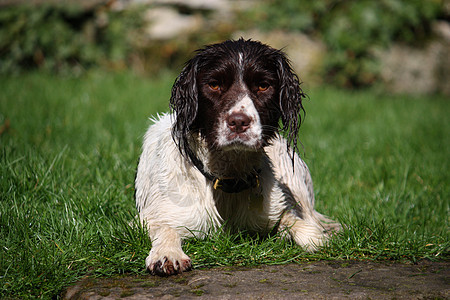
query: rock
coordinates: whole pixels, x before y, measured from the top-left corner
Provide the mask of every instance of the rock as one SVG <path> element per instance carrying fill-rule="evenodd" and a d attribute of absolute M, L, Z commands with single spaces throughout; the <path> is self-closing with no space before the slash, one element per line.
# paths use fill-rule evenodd
<path fill-rule="evenodd" d="M 68 288 L 60 296 L 64 299 L 198 299 L 355 299 L 448 299 L 450 295 L 448 280 L 450 274 L 448 263 L 423 261 L 415 265 L 386 262 L 325 261 L 319 262 L 271 266 L 260 266 L 252 268 L 238 267 L 226 267 L 201 270 L 196 270 L 167 278 L 163 278 L 149 275 L 141 276 L 133 275 L 109 278 L 88 277 Z"/>
<path fill-rule="evenodd" d="M 380 62 L 381 70 L 381 77 L 383 82 L 389 91 L 397 93 L 420 94 L 442 93 L 450 96 L 450 26 L 448 22 L 440 22 L 435 24 L 434 29 L 436 37 L 421 47 L 416 47 L 400 44 L 394 44 L 386 51 L 378 52 L 376 55 Z"/>
<path fill-rule="evenodd" d="M 159 5 L 184 7 L 188 7 L 194 10 L 218 10 L 227 9 L 229 5 L 227 0 L 188 0 L 190 1 L 182 0 L 149 0 L 148 3 Z"/>
<path fill-rule="evenodd" d="M 202 19 L 200 16 L 192 15 L 181 15 L 176 9 L 168 7 L 156 7 L 148 10 L 145 15 L 144 19 L 148 24 L 145 30 L 146 34 L 149 39 L 163 40 L 167 40 L 175 38 L 181 35 L 190 33 L 200 29 L 202 23 Z"/>
<path fill-rule="evenodd" d="M 301 33 L 297 33 L 280 31 L 273 31 L 265 33 L 257 30 L 252 31 L 242 32 L 237 32 L 232 36 L 236 39 L 240 37 L 248 39 L 258 40 L 274 48 L 283 50 L 287 55 L 290 60 L 294 70 L 302 81 L 307 85 L 316 85 L 322 83 L 320 76 L 323 62 L 326 52 L 326 46 L 321 42 Z"/>

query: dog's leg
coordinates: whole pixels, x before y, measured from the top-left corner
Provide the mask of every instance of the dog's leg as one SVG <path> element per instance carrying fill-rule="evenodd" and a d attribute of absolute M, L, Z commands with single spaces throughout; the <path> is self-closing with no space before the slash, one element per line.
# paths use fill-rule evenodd
<path fill-rule="evenodd" d="M 323 245 L 328 238 L 326 231 L 318 222 L 312 219 L 303 219 L 298 217 L 291 211 L 286 211 L 283 215 L 280 220 L 279 231 L 284 235 L 291 238 L 297 244 L 302 247 L 309 252 L 313 252 Z"/>
<path fill-rule="evenodd" d="M 340 224 L 315 211 L 314 206 L 315 202 L 312 179 L 307 166 L 295 152 L 294 157 L 294 166 L 288 152 L 285 139 L 279 136 L 265 150 L 271 161 L 273 168 L 274 176 L 279 183 L 285 204 L 285 210 L 281 215 L 279 230 L 308 251 L 314 251 L 325 243 L 333 233 L 342 229 Z M 277 200 L 276 192 L 273 197 Z"/>
<path fill-rule="evenodd" d="M 191 269 L 191 260 L 183 251 L 181 245 L 181 238 L 177 231 L 169 226 L 159 225 L 150 225 L 149 228 L 150 236 L 152 243 L 152 248 L 146 260 L 146 267 L 152 274 L 156 275 L 165 276 L 177 274 Z"/>

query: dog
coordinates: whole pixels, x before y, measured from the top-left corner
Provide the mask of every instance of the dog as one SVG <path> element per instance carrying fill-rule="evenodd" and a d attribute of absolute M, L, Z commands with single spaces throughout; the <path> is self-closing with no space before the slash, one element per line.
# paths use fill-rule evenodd
<path fill-rule="evenodd" d="M 191 269 L 191 259 L 182 251 L 182 239 L 194 236 L 201 237 L 210 231 L 225 227 L 253 232 L 266 233 L 276 230 L 284 237 L 289 238 L 308 251 L 313 251 L 325 243 L 333 231 L 339 230 L 340 225 L 314 210 L 314 196 L 311 175 L 305 163 L 297 154 L 298 135 L 303 109 L 302 100 L 305 96 L 285 54 L 260 42 L 241 38 L 207 46 L 197 51 L 195 56 L 188 61 L 173 85 L 170 101 L 171 113 L 157 116 L 146 132 L 136 174 L 135 187 L 135 198 L 140 220 L 148 230 L 153 247 L 145 261 L 146 267 L 152 274 L 164 276 L 177 274 Z"/>

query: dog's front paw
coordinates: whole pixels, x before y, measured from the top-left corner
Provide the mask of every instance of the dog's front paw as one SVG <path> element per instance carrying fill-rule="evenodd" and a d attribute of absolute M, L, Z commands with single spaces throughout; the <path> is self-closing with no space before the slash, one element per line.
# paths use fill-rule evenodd
<path fill-rule="evenodd" d="M 152 248 L 149 255 L 146 259 L 146 267 L 152 275 L 166 276 L 178 274 L 191 269 L 191 259 L 185 254 L 181 251 L 154 251 Z M 177 252 L 182 252 L 178 254 Z"/>

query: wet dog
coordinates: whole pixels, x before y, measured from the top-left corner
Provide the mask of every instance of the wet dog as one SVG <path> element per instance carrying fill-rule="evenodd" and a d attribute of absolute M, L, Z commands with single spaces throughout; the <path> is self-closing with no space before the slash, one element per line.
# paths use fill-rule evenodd
<path fill-rule="evenodd" d="M 146 260 L 146 266 L 152 274 L 167 275 L 180 273 L 191 268 L 191 259 L 182 251 L 182 240 L 193 235 L 200 236 L 225 224 L 236 230 L 242 229 L 259 232 L 269 232 L 275 229 L 309 251 L 315 250 L 325 242 L 332 231 L 340 226 L 314 210 L 314 197 L 312 181 L 308 168 L 297 154 L 297 138 L 301 119 L 303 94 L 298 79 L 283 52 L 272 48 L 259 42 L 241 39 L 207 46 L 199 51 L 186 65 L 174 83 L 170 103 L 173 112 L 157 117 L 145 135 L 142 154 L 138 166 L 135 185 L 136 203 L 142 223 L 147 226 L 152 244 L 152 248 Z"/>

